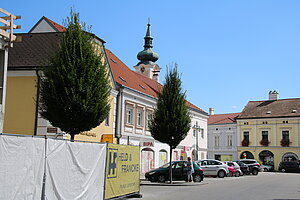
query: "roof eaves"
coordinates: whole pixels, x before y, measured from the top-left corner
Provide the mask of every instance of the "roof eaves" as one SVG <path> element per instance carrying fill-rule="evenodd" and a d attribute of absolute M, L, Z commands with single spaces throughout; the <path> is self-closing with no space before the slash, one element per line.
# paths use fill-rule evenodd
<path fill-rule="evenodd" d="M 293 116 L 275 116 L 261 117 L 238 117 L 237 120 L 241 120 L 244 119 L 242 120 L 247 119 L 261 119 L 276 118 L 287 118 L 300 117 L 300 115 L 297 115 Z"/>
<path fill-rule="evenodd" d="M 208 113 L 205 112 L 205 111 L 193 108 L 193 107 L 188 106 L 189 108 L 190 109 L 196 112 L 200 113 L 204 115 L 209 116 Z"/>
<path fill-rule="evenodd" d="M 139 91 L 126 86 L 119 83 L 118 84 L 120 85 L 124 88 L 128 89 L 135 92 L 139 94 L 142 94 L 143 95 L 151 98 L 157 100 L 157 98 L 152 96 Z"/>

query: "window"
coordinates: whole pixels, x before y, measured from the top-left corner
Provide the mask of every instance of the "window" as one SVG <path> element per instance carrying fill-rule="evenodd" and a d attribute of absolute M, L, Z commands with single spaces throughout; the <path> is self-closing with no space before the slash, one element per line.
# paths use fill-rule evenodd
<path fill-rule="evenodd" d="M 204 139 L 204 129 L 199 130 L 201 131 L 201 138 Z"/>
<path fill-rule="evenodd" d="M 149 128 L 150 121 L 153 119 L 153 113 L 152 112 L 148 112 L 147 115 L 147 128 Z"/>
<path fill-rule="evenodd" d="M 243 136 L 244 140 L 250 141 L 249 140 L 249 131 L 245 131 L 244 133 L 243 131 Z"/>
<path fill-rule="evenodd" d="M 133 124 L 133 108 L 131 107 L 127 107 L 126 112 L 126 123 L 129 124 Z"/>
<path fill-rule="evenodd" d="M 110 114 L 111 113 L 108 113 L 107 118 L 105 120 L 105 126 L 109 126 Z"/>
<path fill-rule="evenodd" d="M 228 147 L 232 147 L 232 135 L 227 135 L 227 145 Z"/>
<path fill-rule="evenodd" d="M 244 131 L 243 134 L 242 146 L 249 146 L 250 142 L 249 137 L 249 131 Z"/>
<path fill-rule="evenodd" d="M 262 140 L 264 140 L 268 141 L 268 131 L 262 131 Z"/>
<path fill-rule="evenodd" d="M 143 126 L 143 110 L 138 110 L 137 113 L 137 125 L 139 126 Z"/>
<path fill-rule="evenodd" d="M 283 132 L 282 130 L 282 139 L 285 140 L 289 140 L 289 131 L 288 130 L 284 130 Z"/>
<path fill-rule="evenodd" d="M 215 137 L 215 142 L 214 140 L 215 144 L 214 142 L 215 145 L 213 146 L 218 147 L 219 147 L 219 136 L 215 136 L 214 139 Z"/>

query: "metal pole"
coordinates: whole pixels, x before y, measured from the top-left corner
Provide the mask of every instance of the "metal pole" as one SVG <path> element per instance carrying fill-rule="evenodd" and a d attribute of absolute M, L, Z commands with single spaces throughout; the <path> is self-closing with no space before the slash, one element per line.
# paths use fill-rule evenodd
<path fill-rule="evenodd" d="M 46 183 L 46 169 L 47 153 L 47 137 L 45 134 L 45 143 L 44 158 L 44 169 L 43 182 L 42 191 L 42 195 L 41 199 L 44 200 L 46 199 L 45 189 Z"/>

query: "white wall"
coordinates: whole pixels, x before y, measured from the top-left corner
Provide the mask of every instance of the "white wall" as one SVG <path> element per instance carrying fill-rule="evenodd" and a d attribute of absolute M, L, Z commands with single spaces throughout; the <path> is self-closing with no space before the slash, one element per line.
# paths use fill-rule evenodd
<path fill-rule="evenodd" d="M 236 123 L 232 123 L 230 124 L 209 125 L 208 126 L 208 158 L 214 159 L 215 158 L 214 154 L 223 155 L 232 155 L 234 161 L 235 160 L 237 159 L 237 148 L 238 138 L 237 125 Z M 228 135 L 232 135 L 232 147 L 228 146 L 227 137 Z M 219 136 L 219 147 L 216 147 L 214 143 L 215 143 L 215 136 Z"/>

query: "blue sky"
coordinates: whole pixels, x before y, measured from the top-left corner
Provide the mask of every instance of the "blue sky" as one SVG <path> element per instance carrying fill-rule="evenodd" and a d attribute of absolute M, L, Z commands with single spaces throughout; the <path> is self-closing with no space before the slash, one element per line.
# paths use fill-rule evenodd
<path fill-rule="evenodd" d="M 27 32 L 43 15 L 60 24 L 68 16 L 72 5 L 80 14 L 81 20 L 92 26 L 92 32 L 106 41 L 106 47 L 116 54 L 131 70 L 138 62 L 136 54 L 143 49 L 144 38 L 146 31 L 148 17 L 151 17 L 151 28 L 153 39 L 154 51 L 158 53 L 160 58 L 157 62 L 162 69 L 160 81 L 163 83 L 167 65 L 177 61 L 179 70 L 182 74 L 183 87 L 186 91 L 188 100 L 208 112 L 208 107 L 214 107 L 216 114 L 240 112 L 249 100 L 267 100 L 269 90 L 277 90 L 281 98 L 289 98 L 300 97 L 300 90 L 299 86 L 300 74 L 300 1 L 284 0 L 280 1 L 272 0 L 251 0 L 246 1 L 236 0 L 183 1 L 169 0 L 160 1 L 156 0 L 147 1 L 135 0 L 122 1 L 112 0 L 108 1 L 94 0 L 58 0 L 44 1 L 30 0 L 26 1 L 17 0 L 12 3 L 8 0 L 1 3 L 2 8 L 16 15 L 21 15 L 22 19 L 15 24 L 22 25 L 22 29 L 16 32 Z"/>

